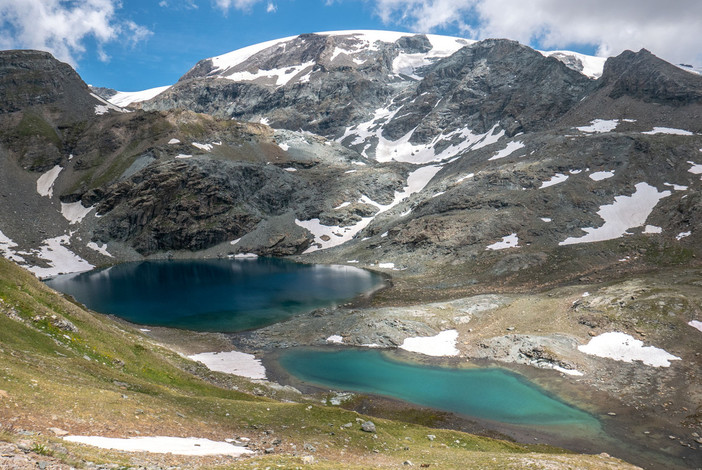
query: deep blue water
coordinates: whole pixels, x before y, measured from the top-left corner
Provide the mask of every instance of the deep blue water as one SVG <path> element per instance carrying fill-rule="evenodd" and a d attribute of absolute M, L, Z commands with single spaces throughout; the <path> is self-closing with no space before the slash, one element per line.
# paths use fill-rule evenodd
<path fill-rule="evenodd" d="M 278 259 L 260 258 L 241 260 L 179 260 L 127 263 L 79 274 L 59 276 L 46 282 L 50 287 L 70 295 L 97 312 L 112 314 L 138 324 L 173 327 L 199 331 L 233 332 L 257 328 L 278 322 L 298 313 L 343 302 L 379 287 L 383 283 L 379 275 L 353 267 L 300 264 Z"/>
<path fill-rule="evenodd" d="M 516 375 L 497 368 L 461 369 L 411 364 L 390 359 L 387 354 L 373 350 L 348 349 L 333 351 L 306 349 L 291 349 L 282 353 L 278 362 L 288 373 L 305 382 L 341 390 L 369 393 L 386 396 L 417 404 L 468 416 L 515 424 L 545 426 L 562 425 L 598 430 L 600 424 L 594 417 L 549 395 L 545 391 Z"/>

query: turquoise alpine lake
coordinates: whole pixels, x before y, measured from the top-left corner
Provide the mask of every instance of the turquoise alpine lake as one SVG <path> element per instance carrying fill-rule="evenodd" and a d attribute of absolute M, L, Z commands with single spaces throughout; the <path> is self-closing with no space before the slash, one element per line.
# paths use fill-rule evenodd
<path fill-rule="evenodd" d="M 79 274 L 63 275 L 46 281 L 47 285 L 59 291 L 70 295 L 91 309 L 101 313 L 112 314 L 137 324 L 173 327 L 198 331 L 233 332 L 258 328 L 281 321 L 299 313 L 347 301 L 361 294 L 368 293 L 380 287 L 384 281 L 379 275 L 358 268 L 346 266 L 301 264 L 279 259 L 259 258 L 255 259 L 213 260 L 176 260 L 127 263 Z"/>
<path fill-rule="evenodd" d="M 585 428 L 595 431 L 600 428 L 599 421 L 589 414 L 548 395 L 545 391 L 516 375 L 497 368 L 461 369 L 414 364 L 393 360 L 385 353 L 374 350 L 347 349 L 331 351 L 308 349 L 293 349 L 282 352 L 277 361 L 289 374 L 306 383 L 333 388 L 339 390 L 376 394 L 399 399 L 407 402 L 468 416 L 513 424 L 545 426 L 563 426 Z"/>

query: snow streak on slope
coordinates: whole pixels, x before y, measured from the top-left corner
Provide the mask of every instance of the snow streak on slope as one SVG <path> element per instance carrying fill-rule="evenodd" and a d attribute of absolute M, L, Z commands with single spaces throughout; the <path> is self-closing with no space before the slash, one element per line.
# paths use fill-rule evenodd
<path fill-rule="evenodd" d="M 226 76 L 226 78 L 235 81 L 253 81 L 261 79 L 266 79 L 273 80 L 273 84 L 279 87 L 284 86 L 297 76 L 303 72 L 314 67 L 315 63 L 314 61 L 310 61 L 294 66 L 286 66 L 279 68 L 267 70 L 258 70 L 257 72 L 253 73 L 247 71 L 235 72 Z"/>
<path fill-rule="evenodd" d="M 468 128 L 457 129 L 447 133 L 441 133 L 425 144 L 414 144 L 409 141 L 417 128 L 411 130 L 399 139 L 392 141 L 383 136 L 384 125 L 392 120 L 402 107 L 396 109 L 392 111 L 387 107 L 376 109 L 373 116 L 370 120 L 348 127 L 343 134 L 337 141 L 348 146 L 365 145 L 360 152 L 365 158 L 371 158 L 368 154 L 375 143 L 375 160 L 379 162 L 388 162 L 393 161 L 417 164 L 445 161 L 471 149 L 475 150 L 496 142 L 505 135 L 504 130 L 496 132 L 498 125 L 493 126 L 486 134 L 475 134 Z M 441 151 L 437 153 L 436 146 L 445 142 L 454 142 Z M 513 151 L 520 148 L 521 142 L 517 146 L 509 147 Z M 352 136 L 353 140 L 349 141 Z"/>
<path fill-rule="evenodd" d="M 273 40 L 245 47 L 225 54 L 211 58 L 214 69 L 210 74 L 210 76 L 225 76 L 227 70 L 244 62 L 257 53 L 274 46 L 287 42 L 296 38 L 298 36 L 291 36 L 289 37 Z"/>
<path fill-rule="evenodd" d="M 55 165 L 54 167 L 43 174 L 38 178 L 37 183 L 37 190 L 38 194 L 42 196 L 46 196 L 50 198 L 53 196 L 53 186 L 55 182 L 63 168 L 59 165 Z"/>
<path fill-rule="evenodd" d="M 129 92 L 117 92 L 114 96 L 110 97 L 107 101 L 116 106 L 121 107 L 125 107 L 130 104 L 149 100 L 170 88 L 170 86 L 166 86 L 158 87 L 141 91 Z"/>
<path fill-rule="evenodd" d="M 344 227 L 322 225 L 319 219 L 315 218 L 305 221 L 295 220 L 296 224 L 310 231 L 315 237 L 315 244 L 304 252 L 307 253 L 338 246 L 350 240 L 358 233 L 368 226 L 376 216 L 391 209 L 408 197 L 422 190 L 441 169 L 441 165 L 429 165 L 418 169 L 408 175 L 407 186 L 400 192 L 395 192 L 394 200 L 390 204 L 384 205 L 378 203 L 365 196 L 360 197 L 359 202 L 376 206 L 379 210 L 372 216 L 364 217 L 354 225 Z"/>

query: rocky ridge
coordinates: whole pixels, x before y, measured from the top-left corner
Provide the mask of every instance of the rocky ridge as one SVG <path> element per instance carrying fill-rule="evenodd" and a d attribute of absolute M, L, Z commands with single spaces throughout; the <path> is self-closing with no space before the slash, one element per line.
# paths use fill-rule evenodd
<path fill-rule="evenodd" d="M 119 108 L 97 110 L 94 97 L 76 75 L 64 76 L 65 91 L 46 92 L 58 96 L 84 94 L 57 117 L 44 112 L 49 104 L 4 112 L 3 165 L 25 189 L 5 193 L 13 202 L 7 205 L 3 235 L 18 246 L 4 250 L 41 264 L 41 242 L 11 215 L 18 205 L 29 202 L 49 223 L 43 241 L 65 235 L 68 226 L 78 230 L 66 246 L 93 264 L 107 261 L 105 252 L 120 259 L 138 259 L 144 256 L 225 255 L 247 252 L 280 256 L 306 253 L 309 260 L 347 262 L 393 270 L 400 277 L 440 273 L 435 286 L 465 286 L 485 280 L 526 278 L 552 282 L 548 272 L 562 270 L 564 278 L 603 268 L 628 269 L 611 258 L 634 262 L 647 261 L 642 253 L 682 250 L 689 258 L 696 239 L 699 148 L 700 77 L 666 63 L 644 51 L 609 59 L 599 79 L 584 74 L 583 59 L 562 52 L 549 57 L 512 41 L 490 40 L 475 43 L 455 38 L 394 33 L 345 32 L 304 35 L 254 46 L 200 62 L 175 85 L 126 114 Z M 638 207 L 643 199 L 648 201 L 637 219 L 592 243 L 582 235 L 604 225 L 608 208 L 617 213 L 616 201 Z M 53 197 L 38 195 L 31 180 L 60 166 Z M 60 212 L 67 205 L 86 214 L 79 223 L 67 220 Z M 565 262 L 573 251 L 589 254 L 573 265 Z M 38 143 L 29 130 L 44 129 L 45 139 Z M 69 117 L 83 116 L 79 125 L 62 126 Z M 85 250 L 88 241 L 106 251 Z M 231 117 L 267 123 L 236 123 Z M 35 144 L 53 152 L 31 150 Z"/>

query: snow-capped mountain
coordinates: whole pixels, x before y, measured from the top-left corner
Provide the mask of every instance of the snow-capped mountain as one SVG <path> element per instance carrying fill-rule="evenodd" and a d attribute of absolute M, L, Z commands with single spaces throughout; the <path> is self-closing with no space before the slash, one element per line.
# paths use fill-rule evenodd
<path fill-rule="evenodd" d="M 591 391 L 609 407 L 602 427 L 624 429 L 624 417 L 652 432 L 635 450 L 660 446 L 661 469 L 675 461 L 687 465 L 699 456 L 692 431 L 701 427 L 694 397 L 699 396 L 699 260 L 702 250 L 702 77 L 666 62 L 643 50 L 602 60 L 565 52 L 542 53 L 509 40 L 468 41 L 438 36 L 377 32 L 343 32 L 303 35 L 258 45 L 202 61 L 169 88 L 128 94 L 89 88 L 69 66 L 37 51 L 0 51 L 0 255 L 42 277 L 144 258 L 290 256 L 303 261 L 373 268 L 392 276 L 393 287 L 374 296 L 372 308 L 352 307 L 318 311 L 236 339 L 254 350 L 331 342 L 342 335 L 344 345 L 396 347 L 407 338 L 434 340 L 440 331 L 450 332 L 463 360 L 483 358 L 551 368 L 574 377 L 574 397 Z M 640 363 L 644 340 L 674 353 L 675 364 Z M 25 312 L 26 326 L 36 329 L 40 324 Z M 18 278 L 16 294 L 25 293 L 26 282 Z M 609 343 L 584 344 L 614 334 Z M 6 301 L 9 322 L 13 321 L 12 301 Z"/>
<path fill-rule="evenodd" d="M 552 96 L 563 96 L 555 111 L 573 105 L 584 96 L 594 77 L 600 75 L 605 60 L 569 52 L 539 53 L 513 42 L 499 41 L 477 43 L 462 38 L 377 31 L 340 31 L 297 36 L 260 44 L 201 61 L 174 86 L 143 105 L 143 109 L 165 109 L 182 107 L 223 117 L 265 122 L 276 128 L 308 131 L 340 142 L 347 147 L 379 161 L 392 160 L 419 163 L 446 160 L 469 148 L 486 144 L 499 136 L 515 134 L 528 128 L 532 119 L 542 121 L 544 109 L 538 116 L 501 116 L 502 109 L 488 110 L 494 100 L 525 100 L 520 112 L 533 105 L 527 96 L 513 97 L 523 89 L 521 82 L 541 83 L 546 87 L 564 87 L 549 91 Z M 472 71 L 471 84 L 458 77 L 457 61 L 467 62 Z M 517 60 L 500 75 L 484 73 L 490 67 L 498 69 L 508 62 L 509 54 Z M 468 110 L 461 94 L 467 86 L 475 93 L 473 106 Z M 552 55 L 570 67 L 556 67 L 557 62 L 545 58 Z"/>
<path fill-rule="evenodd" d="M 86 101 L 71 111 L 83 123 L 66 127 L 37 103 L 5 114 L 4 149 L 26 170 L 23 196 L 2 208 L 5 254 L 41 264 L 53 240 L 94 264 L 109 255 L 127 260 L 170 251 L 225 254 L 252 253 L 275 255 L 303 254 L 318 260 L 373 265 L 420 275 L 447 273 L 446 265 L 455 266 L 457 278 L 475 277 L 470 266 L 482 265 L 482 277 L 533 278 L 555 270 L 565 277 L 607 265 L 628 268 L 615 260 L 634 260 L 642 246 L 669 244 L 688 246 L 696 240 L 700 153 L 702 78 L 666 63 L 645 51 L 625 53 L 608 61 L 567 52 L 540 52 L 508 40 L 471 41 L 440 36 L 384 32 L 351 31 L 302 35 L 256 45 L 200 62 L 171 87 L 134 94 L 113 95 L 111 109 L 85 90 Z M 12 213 L 29 199 L 55 228 L 36 241 Z M 44 144 L 52 148 L 39 154 L 17 125 L 33 116 L 42 116 L 31 128 L 47 129 Z M 559 261 L 563 249 L 590 254 L 576 263 Z M 120 106 L 148 97 L 125 114 Z"/>

